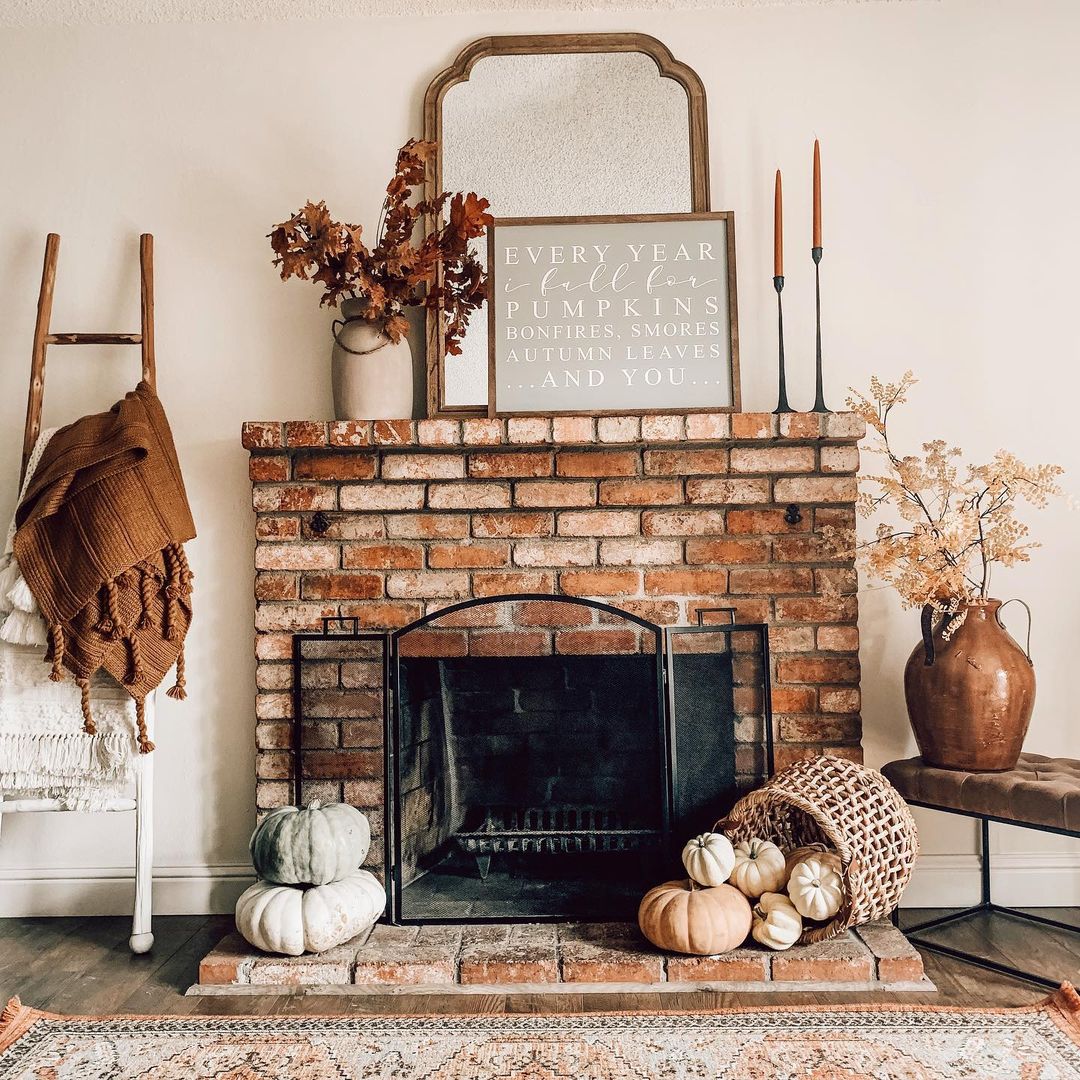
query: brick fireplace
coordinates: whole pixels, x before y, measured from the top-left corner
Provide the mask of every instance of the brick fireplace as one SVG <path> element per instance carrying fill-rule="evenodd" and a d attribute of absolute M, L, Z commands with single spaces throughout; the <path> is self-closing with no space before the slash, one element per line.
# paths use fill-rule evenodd
<path fill-rule="evenodd" d="M 392 421 L 252 422 L 243 425 L 256 513 L 255 596 L 257 803 L 260 812 L 291 802 L 292 634 L 321 629 L 324 617 L 344 615 L 373 630 L 394 629 L 462 600 L 516 593 L 559 594 L 601 600 L 661 626 L 694 623 L 698 609 L 733 606 L 741 622 L 766 622 L 770 627 L 776 767 L 822 751 L 861 759 L 856 573 L 850 562 L 834 558 L 820 543 L 822 526 L 852 527 L 862 421 L 850 414 L 704 414 L 685 415 Z M 306 796 L 349 801 L 369 813 L 377 838 L 382 833 L 383 789 L 380 727 L 346 709 L 320 726 L 305 752 Z M 379 866 L 382 848 L 376 841 L 369 860 Z"/>
<path fill-rule="evenodd" d="M 292 801 L 293 635 L 320 631 L 327 617 L 355 619 L 358 627 L 385 633 L 470 600 L 536 593 L 555 608 L 572 607 L 547 598 L 570 597 L 599 601 L 655 626 L 692 625 L 701 609 L 733 607 L 740 622 L 769 625 L 776 768 L 824 752 L 861 760 L 856 573 L 849 561 L 835 558 L 821 542 L 824 526 L 853 527 L 862 421 L 843 414 L 716 414 L 353 422 L 254 422 L 243 425 L 256 513 L 257 803 L 259 813 Z M 200 992 L 246 992 L 253 983 L 282 990 L 333 985 L 362 993 L 412 986 L 463 992 L 514 985 L 537 992 L 606 991 L 614 984 L 659 992 L 703 988 L 927 989 L 920 957 L 887 922 L 775 957 L 751 944 L 714 958 L 668 956 L 650 947 L 629 923 L 543 925 L 522 921 L 509 926 L 377 926 L 370 934 L 320 956 L 269 957 L 230 936 L 201 962 Z M 380 664 L 358 644 L 356 655 L 325 653 L 304 680 L 298 698 L 315 702 L 313 723 L 304 704 L 304 796 L 345 800 L 365 810 L 374 826 L 369 868 L 383 870 L 384 804 Z M 620 659 L 643 653 L 648 633 L 601 612 L 583 620 L 542 619 L 534 627 L 520 613 L 483 619 L 464 636 L 459 612 L 445 615 L 419 656 L 464 658 L 453 677 L 499 689 L 483 672 L 483 658 L 527 655 L 569 657 L 563 679 L 577 679 L 590 654 L 604 656 L 618 682 Z M 410 678 L 420 704 L 436 669 L 423 661 Z M 733 660 L 727 687 L 733 699 L 747 692 Z M 593 725 L 600 714 L 574 707 L 575 724 Z M 735 728 L 747 718 L 732 707 Z M 556 728 L 563 714 L 548 709 Z"/>

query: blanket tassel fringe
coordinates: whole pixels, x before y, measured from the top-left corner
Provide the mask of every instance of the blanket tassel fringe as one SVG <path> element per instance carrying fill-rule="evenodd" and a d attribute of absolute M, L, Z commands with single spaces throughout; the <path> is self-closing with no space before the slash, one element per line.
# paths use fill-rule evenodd
<path fill-rule="evenodd" d="M 136 698 L 135 702 L 139 747 L 141 753 L 150 753 L 155 749 L 155 745 L 149 738 L 146 724 L 145 713 L 145 698 Z"/>

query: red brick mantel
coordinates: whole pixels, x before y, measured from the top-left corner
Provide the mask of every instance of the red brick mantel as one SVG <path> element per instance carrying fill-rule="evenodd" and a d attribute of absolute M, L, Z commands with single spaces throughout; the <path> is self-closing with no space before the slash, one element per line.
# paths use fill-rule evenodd
<path fill-rule="evenodd" d="M 777 767 L 823 750 L 861 760 L 856 574 L 852 565 L 823 551 L 819 534 L 824 525 L 853 526 L 862 421 L 849 413 L 825 414 L 715 414 L 398 421 L 254 422 L 243 424 L 256 514 L 257 798 L 260 810 L 289 802 L 291 634 L 320 628 L 324 616 L 355 616 L 363 627 L 390 630 L 461 599 L 521 592 L 574 595 L 602 600 L 663 625 L 693 622 L 700 607 L 735 606 L 741 620 L 770 623 Z M 381 785 L 376 775 L 348 780 L 337 795 L 364 807 L 381 805 Z M 784 514 L 788 504 L 797 504 L 802 519 L 790 524 Z M 312 528 L 317 511 L 326 531 Z"/>

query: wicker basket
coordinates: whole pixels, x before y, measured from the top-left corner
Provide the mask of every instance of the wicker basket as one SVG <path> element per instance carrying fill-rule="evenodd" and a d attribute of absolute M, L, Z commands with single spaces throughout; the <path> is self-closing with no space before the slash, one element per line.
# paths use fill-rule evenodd
<path fill-rule="evenodd" d="M 849 928 L 888 916 L 895 909 L 910 878 L 918 852 L 918 837 L 915 823 L 903 798 L 879 772 L 838 757 L 820 756 L 798 763 L 772 777 L 764 786 L 739 800 L 726 818 L 715 825 L 735 843 L 755 837 L 771 840 L 786 852 L 805 845 L 823 843 L 836 850 L 841 860 L 846 899 L 844 905 L 831 922 L 805 930 L 800 940 L 803 945 L 826 940 L 843 933 Z"/>

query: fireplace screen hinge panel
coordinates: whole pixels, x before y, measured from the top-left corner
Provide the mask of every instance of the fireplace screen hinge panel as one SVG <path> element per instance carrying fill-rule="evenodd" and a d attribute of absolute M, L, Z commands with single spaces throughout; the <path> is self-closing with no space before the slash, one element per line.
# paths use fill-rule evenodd
<path fill-rule="evenodd" d="M 738 798 L 757 787 L 774 772 L 773 737 L 768 629 L 767 624 L 736 624 L 732 609 L 719 609 L 730 614 L 730 622 L 724 625 L 700 624 L 665 628 L 665 670 L 673 812 L 676 831 L 683 839 L 707 830 L 730 809 Z"/>
<path fill-rule="evenodd" d="M 368 816 L 372 829 L 372 842 L 363 867 L 381 875 L 385 870 L 384 811 L 386 804 L 385 778 L 392 766 L 392 746 L 384 739 L 393 702 L 389 676 L 390 634 L 362 630 L 356 617 L 324 618 L 322 632 L 295 634 L 292 643 L 292 744 L 275 752 L 289 765 L 280 775 L 288 781 L 294 805 L 304 805 L 311 800 L 351 803 Z"/>

